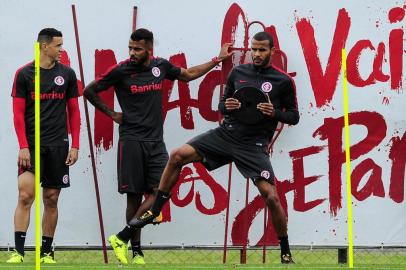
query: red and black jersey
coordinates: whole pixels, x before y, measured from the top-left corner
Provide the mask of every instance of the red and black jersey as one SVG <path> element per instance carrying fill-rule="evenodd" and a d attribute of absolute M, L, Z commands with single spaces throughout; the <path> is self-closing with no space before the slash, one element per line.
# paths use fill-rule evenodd
<path fill-rule="evenodd" d="M 40 126 L 41 134 L 40 132 L 41 145 L 46 146 L 56 146 L 68 144 L 67 120 L 66 109 L 68 100 L 79 96 L 77 84 L 77 80 L 75 72 L 69 67 L 56 62 L 53 68 L 49 69 L 44 69 L 40 68 Z M 34 147 L 35 137 L 35 113 L 34 109 L 35 87 L 35 71 L 34 62 L 31 62 L 16 71 L 14 80 L 12 94 L 12 98 L 21 98 L 25 100 L 25 113 L 24 117 L 25 127 L 25 133 L 29 147 Z"/>
<path fill-rule="evenodd" d="M 102 75 L 96 79 L 97 92 L 105 90 L 113 86 L 123 114 L 123 123 L 119 126 L 120 140 L 155 141 L 163 140 L 163 126 L 162 103 L 163 79 L 175 80 L 180 75 L 181 69 L 173 65 L 167 60 L 160 58 L 152 58 L 148 67 L 138 65 L 129 59 L 113 66 Z"/>
<path fill-rule="evenodd" d="M 232 70 L 227 80 L 224 94 L 219 103 L 219 109 L 225 117 L 221 127 L 239 139 L 245 142 L 254 144 L 259 143 L 263 143 L 268 144 L 272 138 L 276 129 L 278 122 L 295 125 L 299 120 L 299 114 L 297 105 L 295 84 L 293 80 L 290 76 L 274 66 L 270 66 L 266 68 L 260 68 L 256 67 L 252 64 L 244 64 L 236 67 Z M 225 110 L 225 99 L 233 97 L 234 92 L 243 87 L 253 87 L 262 91 L 267 94 L 271 102 L 275 108 L 275 117 L 266 117 L 257 124 L 253 125 L 246 125 L 240 122 L 233 116 L 233 112 Z"/>

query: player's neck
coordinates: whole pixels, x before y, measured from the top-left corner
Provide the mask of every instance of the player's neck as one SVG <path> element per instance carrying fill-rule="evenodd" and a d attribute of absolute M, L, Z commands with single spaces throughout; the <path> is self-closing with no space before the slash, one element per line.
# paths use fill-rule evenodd
<path fill-rule="evenodd" d="M 40 54 L 40 67 L 44 69 L 52 69 L 55 65 L 56 61 L 48 56 L 43 54 Z"/>
<path fill-rule="evenodd" d="M 267 65 L 259 66 L 255 66 L 254 64 L 255 69 L 258 71 L 266 70 L 270 68 L 271 66 L 272 68 L 272 64 L 270 61 Z"/>
<path fill-rule="evenodd" d="M 149 67 L 151 62 L 151 59 L 149 58 L 141 65 L 145 68 L 145 67 Z"/>

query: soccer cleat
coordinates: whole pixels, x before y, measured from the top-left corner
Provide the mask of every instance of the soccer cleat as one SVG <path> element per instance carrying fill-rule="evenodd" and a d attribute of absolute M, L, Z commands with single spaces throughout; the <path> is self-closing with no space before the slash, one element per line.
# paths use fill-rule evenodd
<path fill-rule="evenodd" d="M 40 260 L 40 263 L 49 264 L 54 264 L 57 262 L 54 259 L 52 252 L 48 253 L 44 253 L 41 257 Z"/>
<path fill-rule="evenodd" d="M 116 257 L 120 263 L 124 265 L 128 264 L 127 256 L 128 252 L 128 248 L 126 243 L 118 238 L 117 235 L 111 235 L 108 240 L 114 251 Z"/>
<path fill-rule="evenodd" d="M 292 257 L 290 253 L 288 254 L 281 254 L 281 263 L 284 264 L 295 264 L 295 262 L 294 262 Z"/>
<path fill-rule="evenodd" d="M 155 218 L 156 218 L 150 210 L 146 211 L 141 217 L 137 218 L 134 219 L 130 221 L 129 225 L 134 227 L 137 228 L 143 228 L 145 225 L 153 223 Z"/>
<path fill-rule="evenodd" d="M 161 222 L 162 224 L 163 218 L 162 212 L 160 212 L 159 215 L 154 218 L 152 222 L 153 225 L 159 225 Z"/>
<path fill-rule="evenodd" d="M 5 262 L 8 263 L 23 263 L 24 259 L 24 256 L 19 253 L 15 250 L 11 253 L 11 254 L 9 259 Z"/>
<path fill-rule="evenodd" d="M 143 265 L 145 264 L 144 256 L 141 250 L 140 252 L 138 252 L 134 253 L 133 260 L 132 259 L 132 264 Z"/>

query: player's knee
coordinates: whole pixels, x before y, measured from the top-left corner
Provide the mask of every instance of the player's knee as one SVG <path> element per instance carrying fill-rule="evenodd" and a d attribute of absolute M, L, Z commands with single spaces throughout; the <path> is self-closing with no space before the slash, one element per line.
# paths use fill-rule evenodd
<path fill-rule="evenodd" d="M 59 198 L 59 194 L 50 194 L 45 196 L 44 195 L 43 200 L 44 206 L 48 208 L 57 208 L 58 198 Z"/>
<path fill-rule="evenodd" d="M 32 204 L 35 198 L 35 197 L 34 193 L 22 191 L 20 191 L 18 201 L 19 199 L 19 204 L 26 207 L 30 207 Z"/>
<path fill-rule="evenodd" d="M 268 193 L 265 197 L 264 199 L 265 199 L 268 206 L 274 207 L 280 204 L 280 202 L 279 198 L 277 194 Z"/>
<path fill-rule="evenodd" d="M 169 159 L 169 163 L 173 166 L 182 166 L 184 163 L 186 159 L 186 158 L 181 149 L 179 148 L 178 148 L 171 151 Z"/>

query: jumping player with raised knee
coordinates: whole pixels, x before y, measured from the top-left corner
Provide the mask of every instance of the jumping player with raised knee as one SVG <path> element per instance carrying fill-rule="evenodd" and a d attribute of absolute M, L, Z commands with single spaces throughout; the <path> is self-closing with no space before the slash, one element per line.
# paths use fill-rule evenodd
<path fill-rule="evenodd" d="M 128 231 L 135 230 L 151 223 L 161 210 L 170 197 L 170 192 L 178 180 L 182 167 L 188 163 L 199 162 L 203 163 L 208 170 L 213 170 L 233 161 L 241 174 L 245 177 L 251 179 L 258 189 L 270 210 L 274 227 L 280 241 L 282 263 L 293 263 L 288 240 L 287 227 L 287 217 L 280 203 L 274 180 L 274 174 L 267 151 L 267 147 L 275 132 L 278 122 L 294 125 L 298 123 L 299 119 L 294 82 L 291 77 L 272 65 L 271 58 L 275 50 L 272 37 L 267 32 L 260 32 L 253 36 L 251 43 L 251 51 L 253 63 L 240 65 L 233 69 L 228 78 L 224 94 L 219 104 L 219 110 L 226 116 L 220 127 L 213 129 L 194 138 L 179 148 L 172 151 L 162 176 L 155 201 L 151 209 L 139 218 L 130 221 Z M 262 91 L 267 97 L 264 102 L 259 103 L 256 107 L 262 114 L 260 120 L 254 124 L 248 124 L 241 120 L 244 116 L 239 113 L 241 106 L 240 100 L 234 98 L 234 92 L 245 87 L 257 88 L 251 91 Z"/>

